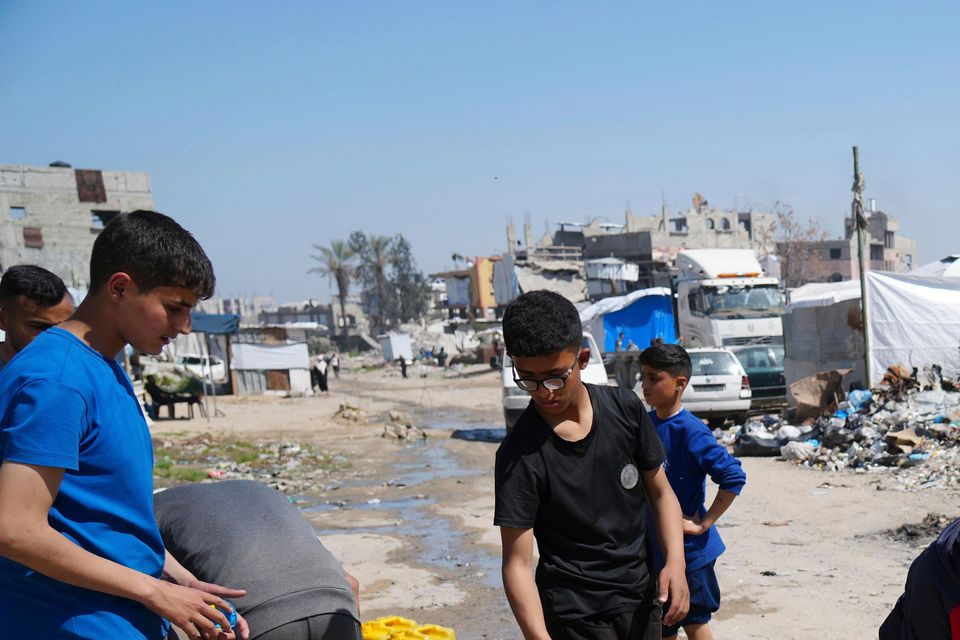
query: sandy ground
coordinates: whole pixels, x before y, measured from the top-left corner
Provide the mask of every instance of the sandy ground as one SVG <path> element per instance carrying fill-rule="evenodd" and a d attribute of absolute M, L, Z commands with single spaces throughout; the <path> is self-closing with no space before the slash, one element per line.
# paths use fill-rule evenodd
<path fill-rule="evenodd" d="M 492 526 L 495 437 L 502 434 L 498 377 L 491 371 L 468 377 L 400 378 L 391 372 L 342 373 L 327 396 L 289 399 L 270 397 L 218 399 L 223 417 L 154 422 L 153 432 L 162 439 L 206 432 L 259 442 L 283 439 L 307 443 L 348 459 L 349 466 L 308 492 L 313 501 L 304 510 L 323 541 L 361 582 L 363 618 L 396 615 L 453 627 L 460 639 L 520 637 L 499 584 L 499 532 Z M 728 550 L 717 563 L 723 602 L 713 624 L 717 638 L 872 638 L 901 590 L 908 566 L 921 547 L 896 541 L 882 533 L 906 523 L 919 523 L 928 512 L 960 515 L 960 492 L 948 489 L 898 490 L 885 474 L 830 473 L 798 468 L 778 460 L 753 458 L 742 461 L 749 477 L 746 489 L 720 524 Z M 430 433 L 425 442 L 409 443 L 381 437 L 387 410 L 401 410 Z M 360 407 L 371 420 L 367 423 L 342 422 L 332 417 L 342 403 Z"/>

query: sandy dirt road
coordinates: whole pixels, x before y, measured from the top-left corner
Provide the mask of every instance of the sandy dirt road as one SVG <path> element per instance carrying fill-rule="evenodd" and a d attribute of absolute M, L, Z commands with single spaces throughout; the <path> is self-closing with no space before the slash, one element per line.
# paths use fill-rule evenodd
<path fill-rule="evenodd" d="M 427 377 L 403 380 L 389 372 L 341 372 L 340 380 L 332 379 L 330 396 L 305 398 L 223 398 L 217 402 L 225 417 L 155 422 L 153 428 L 157 441 L 176 442 L 203 432 L 263 444 L 283 439 L 321 448 L 348 462 L 305 490 L 297 490 L 305 513 L 325 543 L 361 582 L 364 619 L 393 614 L 453 627 L 460 639 L 520 637 L 500 587 L 498 531 L 492 527 L 494 456 L 501 430 L 498 378 L 492 371 L 464 378 Z M 868 474 L 815 472 L 771 459 L 744 459 L 748 486 L 720 524 L 728 550 L 717 563 L 723 601 L 714 625 L 717 638 L 876 638 L 876 630 L 899 594 L 910 562 L 928 538 L 909 543 L 895 541 L 883 532 L 922 520 L 928 512 L 960 516 L 960 492 L 954 489 L 900 490 L 886 473 Z M 429 433 L 427 440 L 411 443 L 381 437 L 388 410 L 401 410 Z M 370 422 L 353 423 L 332 418 L 342 403 L 360 407 Z"/>

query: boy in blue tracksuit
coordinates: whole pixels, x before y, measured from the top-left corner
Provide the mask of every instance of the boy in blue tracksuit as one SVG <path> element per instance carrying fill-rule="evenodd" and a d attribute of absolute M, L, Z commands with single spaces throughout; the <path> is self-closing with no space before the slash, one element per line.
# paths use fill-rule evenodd
<path fill-rule="evenodd" d="M 677 624 L 663 627 L 662 637 L 675 639 L 682 626 L 689 640 L 712 640 L 713 636 L 708 623 L 712 615 L 719 607 L 720 593 L 714 568 L 716 559 L 726 549 L 714 525 L 740 492 L 747 479 L 739 461 L 719 443 L 704 423 L 682 407 L 682 394 L 691 376 L 692 368 L 690 357 L 682 347 L 670 344 L 649 346 L 640 356 L 642 371 L 642 388 L 645 400 L 653 409 L 650 416 L 666 452 L 665 468 L 668 480 L 677 497 L 684 515 L 684 546 L 687 579 L 690 592 L 690 607 L 688 615 Z M 716 498 L 708 510 L 705 506 L 705 479 L 708 474 L 719 487 Z M 660 547 L 653 544 L 654 553 Z"/>

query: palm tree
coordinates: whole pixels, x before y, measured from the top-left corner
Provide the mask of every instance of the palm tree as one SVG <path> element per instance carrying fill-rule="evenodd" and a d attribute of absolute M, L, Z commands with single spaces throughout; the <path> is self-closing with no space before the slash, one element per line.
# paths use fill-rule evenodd
<path fill-rule="evenodd" d="M 392 258 L 392 238 L 384 235 L 373 235 L 368 237 L 369 262 L 368 266 L 374 275 L 378 300 L 377 305 L 379 328 L 385 328 L 385 313 L 388 302 L 387 295 L 387 276 L 386 272 Z"/>
<path fill-rule="evenodd" d="M 345 309 L 345 300 L 349 292 L 350 282 L 354 272 L 354 268 L 351 262 L 355 254 L 346 241 L 334 239 L 330 241 L 330 247 L 314 244 L 313 247 L 320 253 L 310 256 L 320 264 L 312 268 L 307 272 L 318 274 L 336 282 L 338 289 L 341 317 L 343 324 L 343 335 L 346 336 L 347 328 Z"/>

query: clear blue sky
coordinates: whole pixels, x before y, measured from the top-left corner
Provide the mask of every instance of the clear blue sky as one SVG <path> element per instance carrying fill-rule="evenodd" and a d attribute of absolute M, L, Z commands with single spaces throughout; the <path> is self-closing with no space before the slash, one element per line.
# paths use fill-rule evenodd
<path fill-rule="evenodd" d="M 503 251 L 507 216 L 520 226 L 528 212 L 538 236 L 549 222 L 599 215 L 620 223 L 628 202 L 636 215 L 658 212 L 662 191 L 673 211 L 685 208 L 697 190 L 715 204 L 786 202 L 837 236 L 850 203 L 851 145 L 859 144 L 868 196 L 903 222 L 902 234 L 918 239 L 922 263 L 960 250 L 960 89 L 959 3 L 868 2 L 515 3 L 511 2 L 47 2 L 0 0 L 0 163 L 43 165 L 60 158 L 78 167 L 150 172 L 156 208 L 177 218 L 197 235 L 215 262 L 221 294 L 273 294 L 281 301 L 328 295 L 325 281 L 309 275 L 311 244 L 346 237 L 351 230 L 407 235 L 425 272 L 449 268 L 451 254 L 480 255 Z"/>

